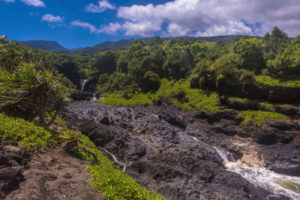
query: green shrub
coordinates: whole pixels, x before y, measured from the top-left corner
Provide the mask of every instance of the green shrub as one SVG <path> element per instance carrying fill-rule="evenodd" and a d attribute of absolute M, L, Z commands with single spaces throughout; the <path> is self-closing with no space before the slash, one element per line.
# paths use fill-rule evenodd
<path fill-rule="evenodd" d="M 0 67 L 0 108 L 8 108 L 14 111 L 18 114 L 22 113 L 26 118 L 32 119 L 39 116 L 41 121 L 44 122 L 44 118 L 43 115 L 47 112 L 51 112 L 57 109 L 61 106 L 68 101 L 69 91 L 63 84 L 59 82 L 53 74 L 32 64 L 23 63 L 22 65 L 11 69 Z"/>
<path fill-rule="evenodd" d="M 239 55 L 231 53 L 232 54 L 228 54 L 224 55 L 217 60 L 208 68 L 208 72 L 211 74 L 214 74 L 214 77 L 211 77 L 215 80 L 216 80 L 218 76 L 222 75 L 223 78 L 228 82 L 234 82 L 238 80 L 240 75 L 239 69 L 242 65 L 243 64 L 243 60 Z"/>
<path fill-rule="evenodd" d="M 155 72 L 151 71 L 147 71 L 144 76 L 143 79 L 142 83 L 142 87 L 144 91 L 155 91 L 159 89 L 161 83 L 159 77 Z"/>
<path fill-rule="evenodd" d="M 239 82 L 243 84 L 252 84 L 254 81 L 254 73 L 252 71 L 244 70 L 240 70 Z"/>
<path fill-rule="evenodd" d="M 55 139 L 55 134 L 43 126 L 40 125 L 36 123 L 27 121 L 21 118 L 11 117 L 8 116 L 2 113 L 0 113 L 0 138 L 5 140 L 7 139 L 11 140 L 18 141 L 20 146 L 26 146 L 28 150 L 32 151 L 37 149 L 46 147 L 49 143 L 53 143 L 54 145 L 57 141 Z"/>
<path fill-rule="evenodd" d="M 243 60 L 242 68 L 253 71 L 260 72 L 263 67 L 265 67 L 265 62 L 263 56 L 263 48 L 262 41 L 261 41 L 256 38 L 248 38 L 239 40 L 234 44 L 233 49 L 234 53 L 240 55 Z"/>
<path fill-rule="evenodd" d="M 105 74 L 103 74 L 101 75 L 98 80 L 98 85 L 97 89 L 106 92 L 117 92 L 126 90 L 130 89 L 131 91 L 135 91 L 137 87 L 137 86 L 132 76 L 124 73 L 118 73 L 118 72 L 111 75 Z"/>

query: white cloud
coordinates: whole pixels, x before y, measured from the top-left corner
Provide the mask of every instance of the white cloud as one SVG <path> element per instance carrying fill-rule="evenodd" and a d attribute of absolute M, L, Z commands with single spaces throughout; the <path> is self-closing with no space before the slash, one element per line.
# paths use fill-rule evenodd
<path fill-rule="evenodd" d="M 185 27 L 182 26 L 182 25 L 174 23 L 170 23 L 168 26 L 167 30 L 170 35 L 173 36 L 183 36 L 187 35 L 187 34 L 189 31 L 189 29 Z"/>
<path fill-rule="evenodd" d="M 148 35 L 162 31 L 172 36 L 189 35 L 206 35 L 208 36 L 230 34 L 234 35 L 239 34 L 246 34 L 250 35 L 263 34 L 270 30 L 276 25 L 293 36 L 300 34 L 300 0 L 237 0 L 175 0 L 163 4 L 155 5 L 151 4 L 145 5 L 133 5 L 129 7 L 119 7 L 117 16 L 125 20 L 123 27 L 126 35 Z"/>
<path fill-rule="evenodd" d="M 21 0 L 22 2 L 30 6 L 39 7 L 45 7 L 45 3 L 43 1 L 39 0 Z"/>
<path fill-rule="evenodd" d="M 109 25 L 100 27 L 101 28 L 95 28 L 97 27 L 87 22 L 85 22 L 78 20 L 74 20 L 76 21 L 72 21 L 71 24 L 73 26 L 75 26 L 87 29 L 92 33 L 98 34 L 103 33 L 110 34 L 114 34 L 120 30 L 122 30 L 122 26 L 118 23 L 110 23 Z"/>
<path fill-rule="evenodd" d="M 19 0 L 22 2 L 30 6 L 39 7 L 46 7 L 45 3 L 41 0 Z M 15 0 L 3 0 L 6 2 L 11 3 L 17 1 Z"/>
<path fill-rule="evenodd" d="M 96 5 L 92 3 L 90 3 L 90 4 L 86 6 L 86 11 L 89 12 L 95 13 L 99 13 L 103 12 L 108 9 L 112 10 L 116 9 L 115 6 L 111 5 L 107 0 L 101 0 L 103 1 L 98 1 L 98 4 Z"/>
<path fill-rule="evenodd" d="M 110 34 L 114 34 L 120 30 L 122 30 L 122 26 L 118 23 L 111 23 L 107 26 L 104 26 L 99 29 L 100 32 Z"/>
<path fill-rule="evenodd" d="M 62 23 L 64 19 L 62 17 L 58 16 L 54 16 L 50 14 L 45 14 L 44 16 L 43 14 L 42 21 L 50 22 L 48 23 Z"/>
<path fill-rule="evenodd" d="M 83 22 L 79 20 L 75 20 L 77 21 L 72 21 L 71 24 L 72 26 L 76 26 L 81 27 L 87 29 L 92 33 L 97 32 L 97 30 L 95 26 L 86 22 Z"/>
<path fill-rule="evenodd" d="M 145 22 L 139 23 L 125 22 L 122 27 L 125 32 L 125 35 L 129 36 L 136 35 L 146 36 L 150 36 L 153 31 L 159 31 L 161 26 L 161 23 L 159 22 L 147 21 Z"/>
<path fill-rule="evenodd" d="M 248 27 L 243 23 L 239 21 L 230 21 L 226 24 L 222 24 L 210 26 L 209 28 L 204 31 L 203 32 L 199 31 L 194 35 L 197 36 L 204 36 L 221 35 L 244 35 L 242 34 L 251 35 L 252 33 L 252 29 Z"/>

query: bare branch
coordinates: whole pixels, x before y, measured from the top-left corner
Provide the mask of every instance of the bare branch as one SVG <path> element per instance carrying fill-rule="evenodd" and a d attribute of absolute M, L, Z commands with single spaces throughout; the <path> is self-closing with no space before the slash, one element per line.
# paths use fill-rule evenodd
<path fill-rule="evenodd" d="M 78 145 L 77 147 L 82 150 L 92 155 L 96 161 L 98 164 L 99 162 L 99 161 L 94 153 L 90 151 L 85 148 Z"/>
<path fill-rule="evenodd" d="M 80 143 L 86 146 L 86 147 L 95 149 L 100 150 L 103 152 L 104 152 L 110 156 L 114 161 L 116 163 L 121 166 L 123 166 L 123 172 L 125 172 L 127 167 L 127 166 L 126 164 L 119 161 L 118 160 L 115 155 L 111 153 L 107 150 L 105 148 L 99 147 L 95 147 L 84 144 L 83 143 L 79 141 L 79 143 Z"/>

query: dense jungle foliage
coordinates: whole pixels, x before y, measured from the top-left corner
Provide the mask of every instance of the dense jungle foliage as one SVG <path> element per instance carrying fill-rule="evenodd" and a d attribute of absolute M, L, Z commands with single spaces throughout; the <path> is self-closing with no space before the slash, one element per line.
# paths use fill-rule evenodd
<path fill-rule="evenodd" d="M 163 40 L 157 37 L 150 41 L 137 40 L 126 50 L 100 52 L 95 56 L 96 62 L 91 66 L 86 68 L 84 72 L 90 83 L 91 88 L 86 88 L 102 93 L 100 101 L 107 104 L 129 106 L 149 104 L 156 102 L 162 97 L 167 98 L 184 109 L 189 110 L 205 110 L 211 112 L 220 112 L 224 110 L 222 103 L 230 101 L 228 97 L 234 96 L 263 101 L 270 101 L 273 107 L 273 103 L 288 103 L 299 104 L 299 98 L 291 99 L 284 94 L 299 91 L 300 85 L 300 36 L 292 39 L 276 26 L 271 33 L 267 33 L 263 38 L 246 37 L 226 42 L 211 42 L 195 40 L 176 39 L 172 40 Z M 240 113 L 247 121 L 253 120 L 259 124 L 269 120 L 284 120 L 285 116 L 272 110 L 256 109 L 262 112 L 252 111 Z M 274 97 L 274 87 L 282 97 Z M 251 94 L 261 90 L 263 94 Z M 220 102 L 220 97 L 223 97 L 223 102 Z M 286 90 L 288 88 L 297 90 Z"/>
<path fill-rule="evenodd" d="M 133 44 L 126 49 L 104 51 L 92 54 L 77 54 L 55 53 L 24 47 L 13 41 L 1 40 L 1 49 L 0 62 L 2 77 L 12 73 L 12 77 L 7 77 L 1 87 L 5 86 L 12 93 L 1 92 L 10 96 L 19 89 L 8 82 L 19 78 L 15 75 L 21 71 L 36 70 L 31 74 L 43 74 L 45 80 L 35 77 L 35 86 L 44 83 L 54 93 L 59 96 L 54 99 L 67 99 L 60 94 L 57 90 L 63 91 L 62 86 L 72 93 L 76 88 L 101 94 L 100 101 L 108 104 L 129 106 L 149 104 L 158 101 L 163 97 L 187 110 L 202 109 L 213 112 L 222 111 L 221 103 L 230 102 L 230 97 L 235 96 L 250 99 L 258 99 L 262 101 L 270 101 L 274 103 L 300 103 L 289 99 L 285 93 L 294 93 L 285 88 L 300 89 L 300 36 L 291 38 L 276 26 L 272 32 L 266 34 L 263 38 L 245 36 L 234 40 L 213 42 L 205 41 L 195 38 L 187 38 L 163 39 L 159 37 L 145 40 L 134 40 Z M 53 103 L 47 109 L 40 105 L 30 111 L 32 118 L 45 109 L 49 111 L 53 110 L 59 102 L 48 101 Z M 5 96 L 5 103 L 1 98 L 1 104 L 10 105 L 22 97 L 17 95 L 14 100 Z M 275 98 L 271 91 L 275 88 L 283 91 L 275 92 L 284 97 Z M 31 91 L 33 99 L 40 102 L 31 102 L 36 105 L 41 104 L 42 100 L 34 97 L 34 91 Z M 87 81 L 83 89 L 82 87 L 83 79 Z M 11 85 L 15 90 L 9 89 L 6 85 Z M 227 99 L 220 102 L 220 96 Z M 51 83 L 55 80 L 61 85 Z M 252 91 L 263 91 L 256 94 Z M 47 94 L 51 97 L 51 91 Z M 21 103 L 19 107 L 25 107 Z"/>
<path fill-rule="evenodd" d="M 211 83 L 214 83 L 215 90 L 220 86 L 217 84 L 246 84 L 291 87 L 299 87 L 300 68 L 299 51 L 300 46 L 299 41 L 299 36 L 294 39 L 289 38 L 287 34 L 275 27 L 271 34 L 266 34 L 263 38 L 247 37 L 227 42 L 208 42 L 196 40 L 179 39 L 169 40 L 163 40 L 158 37 L 148 41 L 135 40 L 133 44 L 125 50 L 104 51 L 90 56 L 84 54 L 73 56 L 77 64 L 73 68 L 73 72 L 77 70 L 78 76 L 83 77 L 89 80 L 87 90 L 96 90 L 103 93 L 121 93 L 125 96 L 134 93 L 146 93 L 150 91 L 154 92 L 158 90 L 161 84 L 161 79 L 165 78 L 171 81 L 177 81 L 181 79 L 187 79 L 192 76 L 198 77 L 201 88 L 212 87 Z M 65 73 L 67 67 L 59 66 L 60 72 Z M 72 80 L 71 72 L 67 76 Z"/>

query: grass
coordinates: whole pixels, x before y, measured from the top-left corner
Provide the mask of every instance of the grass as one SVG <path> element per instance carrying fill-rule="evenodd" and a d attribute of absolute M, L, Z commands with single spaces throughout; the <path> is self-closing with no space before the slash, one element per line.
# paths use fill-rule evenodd
<path fill-rule="evenodd" d="M 244 118 L 242 125 L 246 125 L 248 122 L 252 121 L 258 125 L 260 126 L 261 125 L 269 121 L 281 121 L 285 120 L 286 116 L 282 114 L 274 112 L 264 111 L 253 111 L 247 110 L 249 111 L 241 111 L 239 114 L 240 116 Z"/>
<path fill-rule="evenodd" d="M 175 82 L 173 81 L 169 81 L 165 79 L 161 79 L 162 85 L 156 94 L 156 98 L 160 97 L 160 96 L 164 97 L 168 97 L 172 102 L 181 107 L 185 110 L 203 110 L 215 112 L 222 111 L 219 109 L 218 102 L 218 95 L 214 92 L 207 93 L 206 91 L 198 89 L 191 89 L 190 86 L 190 79 L 183 79 L 179 81 Z M 183 93 L 186 100 L 187 101 L 182 101 L 178 100 L 175 96 L 181 93 Z"/>
<path fill-rule="evenodd" d="M 255 123 L 260 126 L 261 125 L 267 122 L 272 121 L 282 121 L 286 119 L 288 117 L 283 114 L 282 114 L 275 112 L 275 108 L 273 104 L 266 102 L 260 102 L 256 100 L 253 100 L 245 98 L 233 97 L 228 97 L 229 101 L 237 101 L 243 103 L 253 104 L 257 104 L 258 109 L 260 110 L 249 110 L 241 111 L 239 112 L 239 116 L 243 117 L 244 119 L 241 124 L 244 126 L 245 125 L 249 122 L 251 121 Z"/>
<path fill-rule="evenodd" d="M 19 146 L 26 146 L 27 151 L 33 151 L 40 148 L 45 148 L 48 144 L 52 143 L 56 145 L 57 141 L 55 138 L 57 134 L 49 130 L 45 127 L 37 123 L 33 122 L 27 121 L 21 118 L 11 117 L 6 115 L 2 113 L 0 113 L 0 138 L 6 140 L 11 140 L 18 141 Z"/>
<path fill-rule="evenodd" d="M 260 105 L 263 109 L 264 107 L 264 110 L 272 112 L 275 112 L 275 108 L 273 104 L 266 102 L 261 102 Z"/>
<path fill-rule="evenodd" d="M 126 95 L 130 97 L 125 98 L 123 94 L 106 94 L 99 100 L 104 104 L 118 106 L 138 106 L 142 105 L 151 104 L 156 101 L 161 97 L 165 97 L 170 99 L 172 103 L 176 104 L 185 110 L 205 110 L 211 112 L 217 112 L 224 111 L 219 108 L 218 103 L 218 95 L 214 92 L 210 92 L 209 94 L 205 91 L 197 89 L 192 89 L 189 87 L 190 83 L 190 79 L 183 79 L 179 81 L 169 81 L 166 79 L 161 79 L 161 85 L 158 91 L 154 93 L 136 94 Z M 186 101 L 181 101 L 175 97 L 178 93 L 183 93 Z"/>
<path fill-rule="evenodd" d="M 204 110 L 210 112 L 220 112 L 222 111 L 218 105 L 218 96 L 216 92 L 211 92 L 207 93 L 206 91 L 199 89 L 191 89 L 190 86 L 190 79 L 183 79 L 179 81 L 175 82 L 173 81 L 169 81 L 165 79 L 161 79 L 161 86 L 159 90 L 157 92 L 155 97 L 157 98 L 161 96 L 169 98 L 173 103 L 179 106 L 185 110 Z M 186 101 L 181 101 L 175 98 L 176 94 L 178 94 L 181 93 L 185 94 L 185 97 Z"/>
<path fill-rule="evenodd" d="M 255 76 L 255 84 L 261 86 L 278 86 L 292 88 L 300 88 L 300 80 L 289 80 L 287 81 L 278 79 L 268 76 L 262 75 L 258 75 L 260 76 Z"/>
<path fill-rule="evenodd" d="M 129 199 L 144 200 L 163 200 L 163 197 L 157 193 L 150 191 L 145 188 L 141 186 L 132 178 L 128 176 L 117 168 L 109 159 L 102 154 L 102 152 L 96 149 L 84 147 L 95 154 L 99 162 L 96 164 L 87 168 L 92 175 L 93 179 L 92 178 L 91 184 L 95 187 L 97 191 L 101 191 L 103 195 L 106 200 L 125 200 Z M 95 146 L 93 142 L 86 136 L 81 135 L 81 142 L 89 146 Z M 93 157 L 80 149 L 78 149 L 81 155 L 89 159 L 95 161 Z"/>
<path fill-rule="evenodd" d="M 274 112 L 275 110 L 275 108 L 273 104 L 268 102 L 262 102 L 258 100 L 254 100 L 245 98 L 235 97 L 230 97 L 227 99 L 231 102 L 238 102 L 251 105 L 256 105 L 259 110 Z"/>
<path fill-rule="evenodd" d="M 249 99 L 245 98 L 235 97 L 229 97 L 228 100 L 230 101 L 234 101 L 238 102 L 245 103 L 249 102 Z"/>

